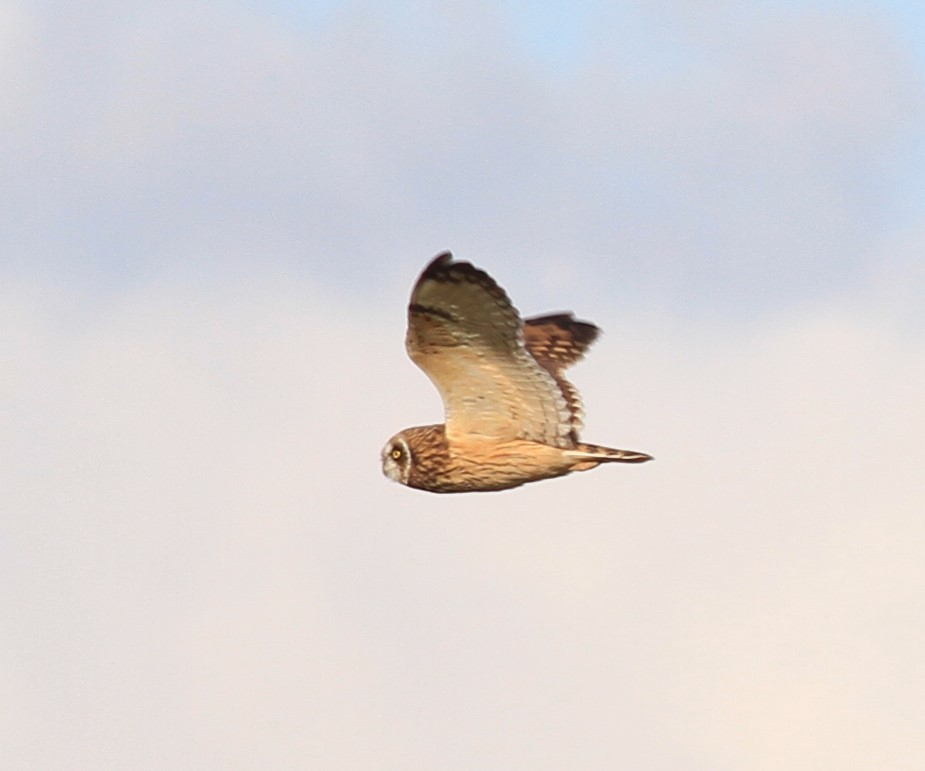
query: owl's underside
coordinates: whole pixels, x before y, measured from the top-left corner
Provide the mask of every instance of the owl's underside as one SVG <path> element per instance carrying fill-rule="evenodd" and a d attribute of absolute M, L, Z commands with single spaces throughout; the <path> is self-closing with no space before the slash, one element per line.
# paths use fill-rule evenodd
<path fill-rule="evenodd" d="M 530 482 L 593 468 L 603 462 L 643 462 L 652 458 L 645 453 L 605 448 L 578 441 L 584 415 L 578 390 L 562 376 L 563 370 L 580 359 L 599 333 L 598 327 L 563 313 L 522 320 L 505 293 L 486 273 L 465 262 L 454 263 L 449 253 L 442 253 L 429 264 L 415 284 L 409 306 L 406 346 L 409 354 L 437 386 L 445 404 L 446 424 L 405 429 L 390 439 L 381 453 L 384 475 L 409 486 L 433 492 L 500 491 Z"/>

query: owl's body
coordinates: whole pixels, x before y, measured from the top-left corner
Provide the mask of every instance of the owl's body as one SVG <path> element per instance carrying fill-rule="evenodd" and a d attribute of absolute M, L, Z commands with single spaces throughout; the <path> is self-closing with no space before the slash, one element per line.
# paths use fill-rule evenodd
<path fill-rule="evenodd" d="M 466 263 L 453 263 L 449 252 L 434 258 L 417 281 L 411 296 L 406 344 L 410 357 L 427 373 L 444 398 L 446 424 L 409 428 L 395 435 L 384 447 L 382 457 L 384 475 L 407 486 L 434 492 L 495 491 L 595 467 L 603 462 L 640 462 L 652 459 L 648 454 L 589 445 L 579 441 L 583 412 L 578 391 L 561 375 L 564 369 L 579 360 L 600 332 L 593 324 L 575 320 L 571 314 L 558 314 L 522 320 L 502 289 L 485 273 Z"/>

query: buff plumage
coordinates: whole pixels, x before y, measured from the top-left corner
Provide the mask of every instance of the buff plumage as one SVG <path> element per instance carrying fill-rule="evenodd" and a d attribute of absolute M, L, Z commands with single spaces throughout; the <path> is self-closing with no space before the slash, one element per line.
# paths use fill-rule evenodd
<path fill-rule="evenodd" d="M 563 370 L 580 359 L 599 333 L 598 327 L 563 313 L 522 320 L 505 293 L 486 273 L 465 262 L 453 262 L 449 252 L 434 258 L 415 284 L 409 305 L 406 345 L 410 356 L 434 382 L 444 399 L 446 423 L 405 429 L 391 438 L 382 451 L 382 470 L 388 478 L 414 488 L 434 492 L 464 492 L 501 490 L 590 468 L 606 462 L 642 462 L 652 459 L 649 454 L 596 446 L 578 441 L 583 424 L 583 410 L 578 390 L 563 377 Z"/>

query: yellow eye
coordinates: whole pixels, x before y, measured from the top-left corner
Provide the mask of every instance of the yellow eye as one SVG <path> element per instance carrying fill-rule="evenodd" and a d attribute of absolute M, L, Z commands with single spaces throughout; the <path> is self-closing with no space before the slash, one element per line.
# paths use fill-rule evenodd
<path fill-rule="evenodd" d="M 403 453 L 401 449 L 396 448 L 391 451 L 391 457 L 396 460 L 397 460 L 401 458 Z"/>

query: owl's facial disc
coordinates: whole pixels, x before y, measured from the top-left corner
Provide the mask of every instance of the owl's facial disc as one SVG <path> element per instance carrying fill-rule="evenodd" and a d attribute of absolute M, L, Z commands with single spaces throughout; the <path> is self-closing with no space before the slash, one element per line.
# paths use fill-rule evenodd
<path fill-rule="evenodd" d="M 399 434 L 388 441 L 381 453 L 382 469 L 385 476 L 392 480 L 406 485 L 409 479 L 412 459 L 410 449 L 406 440 Z"/>

